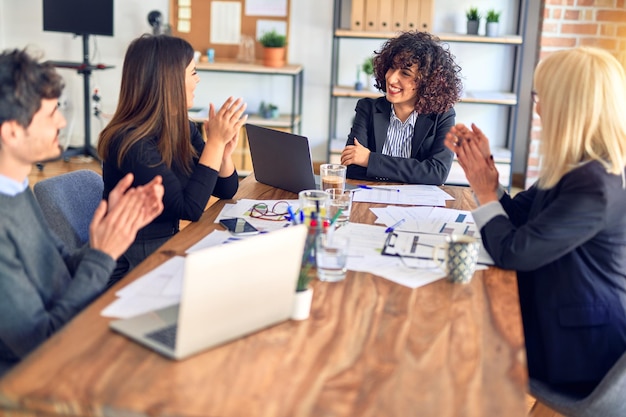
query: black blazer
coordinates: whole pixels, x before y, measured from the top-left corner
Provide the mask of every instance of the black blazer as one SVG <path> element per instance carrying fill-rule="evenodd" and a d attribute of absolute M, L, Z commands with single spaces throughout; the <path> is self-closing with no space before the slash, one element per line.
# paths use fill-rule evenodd
<path fill-rule="evenodd" d="M 597 383 L 626 350 L 626 191 L 623 187 L 621 176 L 608 174 L 599 162 L 591 162 L 580 166 L 565 175 L 557 185 L 547 190 L 541 190 L 534 186 L 512 199 L 506 194 L 500 201 L 509 217 L 497 216 L 489 221 L 481 230 L 484 245 L 498 267 L 517 270 L 518 285 L 530 376 L 548 383 L 558 384 L 581 383 Z"/>
<path fill-rule="evenodd" d="M 445 135 L 455 123 L 455 110 L 451 109 L 443 114 L 420 114 L 416 120 L 410 158 L 393 157 L 381 154 L 387 135 L 391 112 L 391 104 L 384 96 L 377 99 L 365 98 L 357 102 L 355 119 L 347 141 L 347 145 L 353 145 L 356 137 L 360 144 L 368 148 L 371 152 L 367 168 L 356 165 L 348 165 L 347 178 L 367 180 L 440 185 L 444 183 L 448 175 L 453 159 L 453 153 L 445 147 L 444 142 Z"/>

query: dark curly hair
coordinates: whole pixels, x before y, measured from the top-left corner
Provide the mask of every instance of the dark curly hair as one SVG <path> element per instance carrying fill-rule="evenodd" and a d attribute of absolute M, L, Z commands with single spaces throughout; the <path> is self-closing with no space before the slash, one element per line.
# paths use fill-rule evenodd
<path fill-rule="evenodd" d="M 36 58 L 32 57 L 24 50 L 5 50 L 0 56 L 0 124 L 14 119 L 23 127 L 28 127 L 34 115 L 41 106 L 41 100 L 58 98 L 61 94 L 64 85 L 61 76 L 57 74 L 53 64 L 49 62 L 39 63 Z"/>
<path fill-rule="evenodd" d="M 439 39 L 427 32 L 409 31 L 388 40 L 384 43 L 380 51 L 376 51 L 373 60 L 376 88 L 386 93 L 385 75 L 390 68 L 406 68 L 417 64 L 417 76 L 415 80 L 418 93 L 415 109 L 420 114 L 434 113 L 438 114 L 446 112 L 459 100 L 462 90 L 462 84 L 459 74 L 461 69 L 454 61 L 454 56 L 449 52 L 448 47 L 441 44 Z"/>

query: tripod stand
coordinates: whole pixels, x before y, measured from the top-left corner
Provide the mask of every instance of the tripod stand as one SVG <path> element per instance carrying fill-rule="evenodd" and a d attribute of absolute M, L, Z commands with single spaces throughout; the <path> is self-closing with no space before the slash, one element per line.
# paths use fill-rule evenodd
<path fill-rule="evenodd" d="M 84 97 L 84 142 L 82 146 L 77 148 L 70 148 L 63 152 L 62 158 L 66 160 L 75 155 L 81 155 L 93 157 L 99 160 L 96 149 L 91 145 L 91 121 L 90 78 L 92 71 L 108 69 L 114 67 L 102 64 L 92 65 L 89 61 L 89 34 L 82 34 L 83 44 L 83 61 L 79 63 L 62 61 L 50 61 L 55 67 L 74 69 L 83 76 Z"/>

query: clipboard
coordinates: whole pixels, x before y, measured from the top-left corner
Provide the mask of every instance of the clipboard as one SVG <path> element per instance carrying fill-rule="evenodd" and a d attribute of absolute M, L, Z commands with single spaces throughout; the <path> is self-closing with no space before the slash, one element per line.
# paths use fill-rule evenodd
<path fill-rule="evenodd" d="M 447 234 L 434 234 L 405 231 L 398 231 L 394 230 L 387 235 L 381 254 L 389 256 L 398 256 L 408 258 L 433 259 L 435 246 L 445 247 Z M 479 238 L 480 246 L 479 255 L 477 263 L 485 265 L 494 265 L 493 261 L 482 245 L 482 241 Z M 439 251 L 436 255 L 438 259 L 442 259 L 443 251 Z"/>
<path fill-rule="evenodd" d="M 406 231 L 394 231 L 388 233 L 381 254 L 389 256 L 398 256 L 412 258 L 432 259 L 435 246 L 440 246 L 445 244 L 445 239 L 446 235 L 430 234 Z"/>

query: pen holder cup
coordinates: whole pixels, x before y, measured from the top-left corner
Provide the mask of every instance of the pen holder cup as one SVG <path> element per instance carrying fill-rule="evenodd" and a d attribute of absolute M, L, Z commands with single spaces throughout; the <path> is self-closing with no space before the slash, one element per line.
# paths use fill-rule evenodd
<path fill-rule="evenodd" d="M 447 274 L 448 280 L 453 283 L 469 283 L 475 271 L 479 252 L 479 243 L 474 237 L 463 235 L 451 235 L 446 238 L 446 244 L 433 247 L 433 259 Z M 445 252 L 444 261 L 441 261 L 439 254 L 443 249 Z"/>
<path fill-rule="evenodd" d="M 318 226 L 322 227 L 324 220 L 328 220 L 328 208 L 330 201 L 330 197 L 327 192 L 319 190 L 304 190 L 299 193 L 299 200 L 301 219 L 309 226 L 317 227 Z"/>
<path fill-rule="evenodd" d="M 300 221 L 308 226 L 308 234 L 306 240 L 301 269 L 301 274 L 308 274 L 311 268 L 316 267 L 315 248 L 316 237 L 321 234 L 328 223 L 327 217 L 328 213 L 329 198 L 329 194 L 323 191 L 317 190 L 304 190 L 299 193 L 299 209 Z"/>

